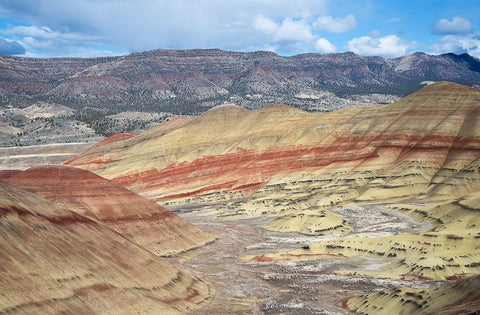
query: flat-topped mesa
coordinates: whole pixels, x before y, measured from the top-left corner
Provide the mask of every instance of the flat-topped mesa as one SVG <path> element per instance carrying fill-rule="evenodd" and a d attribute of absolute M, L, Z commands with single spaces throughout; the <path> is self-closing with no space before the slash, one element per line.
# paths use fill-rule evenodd
<path fill-rule="evenodd" d="M 3 178 L 7 181 L 22 189 L 27 190 L 41 197 L 54 202 L 65 205 L 77 212 L 91 218 L 120 233 L 134 242 L 158 255 L 170 255 L 204 245 L 213 240 L 212 236 L 204 232 L 161 206 L 95 174 L 81 169 L 64 166 L 34 167 L 25 171 L 4 174 Z"/>
<path fill-rule="evenodd" d="M 480 151 L 480 128 L 477 117 L 479 112 L 480 94 L 478 90 L 447 82 L 439 82 L 423 88 L 396 103 L 378 107 L 357 107 L 324 114 L 309 113 L 282 105 L 275 105 L 250 111 L 233 106 L 220 107 L 180 124 L 165 132 L 154 130 L 127 140 L 115 142 L 115 149 L 100 146 L 70 161 L 69 165 L 84 167 L 98 163 L 99 159 L 110 161 L 94 171 L 99 174 L 146 196 L 162 201 L 175 200 L 181 201 L 217 192 L 231 192 L 237 198 L 243 187 L 249 196 L 261 187 L 268 190 L 269 184 L 288 183 L 297 177 L 312 182 L 323 181 L 324 185 L 306 185 L 288 188 L 303 191 L 308 195 L 301 198 L 322 206 L 357 200 L 362 202 L 392 200 L 399 200 L 428 193 L 431 198 L 447 198 L 447 192 L 462 196 L 478 189 L 480 180 L 475 177 L 466 185 L 457 179 L 471 171 L 464 169 L 474 167 Z M 320 189 L 324 198 L 319 201 Z M 449 189 L 441 188 L 445 183 Z"/>
<path fill-rule="evenodd" d="M 68 313 L 86 313 L 93 314 L 110 312 L 117 313 L 183 313 L 197 309 L 212 296 L 208 284 L 177 268 L 109 229 L 85 216 L 71 211 L 67 208 L 40 198 L 26 191 L 18 189 L 5 182 L 0 180 L 0 246 L 2 250 L 0 257 L 1 272 L 0 283 L 2 290 L 0 297 L 0 313 L 16 312 L 34 314 L 63 312 Z"/>

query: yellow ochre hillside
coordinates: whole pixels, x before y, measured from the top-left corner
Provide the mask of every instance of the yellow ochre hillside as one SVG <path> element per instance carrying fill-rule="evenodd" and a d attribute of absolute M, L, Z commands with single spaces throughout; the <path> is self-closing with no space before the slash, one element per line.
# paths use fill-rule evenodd
<path fill-rule="evenodd" d="M 439 82 L 426 87 L 394 104 L 375 107 L 355 107 L 328 113 L 309 113 L 283 105 L 272 105 L 253 111 L 236 106 L 221 106 L 193 119 L 180 119 L 163 124 L 143 134 L 125 139 L 107 141 L 70 160 L 66 164 L 92 170 L 98 174 L 148 197 L 170 204 L 217 199 L 220 195 L 227 200 L 245 197 L 254 200 L 266 195 L 282 199 L 286 196 L 310 207 L 324 207 L 352 202 L 388 202 L 416 197 L 442 201 L 464 196 L 479 190 L 480 178 L 478 170 L 480 142 L 480 90 L 448 82 Z M 241 212 L 257 212 L 247 205 Z"/>

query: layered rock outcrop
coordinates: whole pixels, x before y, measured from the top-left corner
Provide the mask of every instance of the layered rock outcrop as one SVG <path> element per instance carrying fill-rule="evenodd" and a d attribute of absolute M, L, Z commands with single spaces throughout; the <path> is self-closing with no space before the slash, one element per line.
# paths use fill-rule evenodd
<path fill-rule="evenodd" d="M 351 225 L 329 209 L 335 206 L 358 204 L 388 203 L 387 208 L 405 213 L 418 220 L 430 223 L 433 227 L 427 232 L 373 238 L 345 237 L 316 244 L 287 253 L 261 254 L 267 261 L 287 259 L 316 259 L 321 256 L 336 257 L 368 256 L 386 259 L 391 263 L 377 271 L 340 270 L 336 272 L 402 279 L 454 279 L 480 273 L 480 256 L 478 202 L 480 190 L 480 90 L 443 81 L 426 87 L 394 104 L 377 107 L 362 107 L 346 109 L 326 114 L 315 114 L 280 105 L 273 105 L 253 111 L 233 106 L 218 107 L 198 117 L 158 127 L 144 134 L 122 141 L 111 142 L 70 160 L 69 164 L 94 170 L 98 174 L 167 205 L 208 204 L 219 217 L 228 218 L 272 214 L 280 216 L 264 227 L 273 231 L 302 233 L 315 235 L 345 233 L 351 229 Z M 245 257 L 246 262 L 259 261 L 258 257 Z M 111 161 L 99 166 L 98 157 Z"/>

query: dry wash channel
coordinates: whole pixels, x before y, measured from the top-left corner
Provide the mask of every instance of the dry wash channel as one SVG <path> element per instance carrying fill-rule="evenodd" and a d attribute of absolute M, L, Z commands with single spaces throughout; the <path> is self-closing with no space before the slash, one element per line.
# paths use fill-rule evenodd
<path fill-rule="evenodd" d="M 337 234 L 321 236 L 314 236 L 296 233 L 284 233 L 268 231 L 262 228 L 273 217 L 250 217 L 239 219 L 216 219 L 211 215 L 216 204 L 195 209 L 176 209 L 178 213 L 187 220 L 218 237 L 217 241 L 204 247 L 180 255 L 170 259 L 172 263 L 214 284 L 217 290 L 217 295 L 204 312 L 225 313 L 237 312 L 258 313 L 273 313 L 286 312 L 290 314 L 329 313 L 348 313 L 341 305 L 342 301 L 355 295 L 359 295 L 386 288 L 405 287 L 416 289 L 425 289 L 440 282 L 409 281 L 388 279 L 378 279 L 361 275 L 339 275 L 336 270 L 346 268 L 355 268 L 361 270 L 377 270 L 388 262 L 381 259 L 366 257 L 356 257 L 352 258 L 331 254 L 322 254 L 304 257 L 290 256 L 284 253 L 298 247 L 307 247 L 312 243 L 336 239 L 342 239 L 348 236 L 371 238 L 406 233 L 410 231 L 423 231 L 431 225 L 415 221 L 408 217 L 389 210 L 380 205 L 338 207 L 334 210 L 349 222 L 352 228 L 347 234 Z M 277 253 L 275 258 L 268 253 Z"/>

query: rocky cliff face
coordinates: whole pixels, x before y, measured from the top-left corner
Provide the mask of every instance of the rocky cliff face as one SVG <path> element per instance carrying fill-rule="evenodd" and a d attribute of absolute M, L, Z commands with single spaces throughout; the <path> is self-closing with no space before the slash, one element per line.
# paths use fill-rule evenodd
<path fill-rule="evenodd" d="M 15 188 L 4 181 L 0 181 L 0 245 L 2 249 L 0 279 L 0 286 L 2 290 L 0 297 L 0 313 L 104 313 L 108 312 L 121 313 L 139 312 L 144 313 L 182 313 L 196 309 L 211 297 L 209 285 L 169 264 L 162 259 L 91 219 L 68 209 L 39 198 L 29 192 Z"/>

